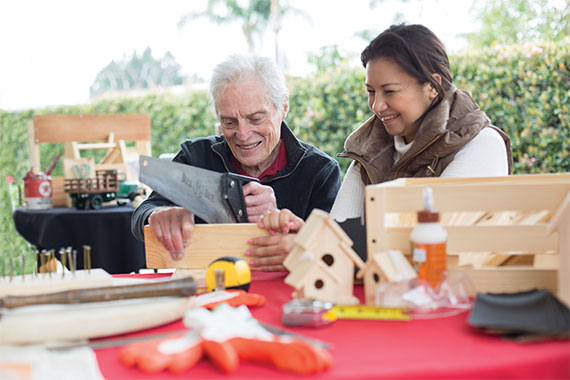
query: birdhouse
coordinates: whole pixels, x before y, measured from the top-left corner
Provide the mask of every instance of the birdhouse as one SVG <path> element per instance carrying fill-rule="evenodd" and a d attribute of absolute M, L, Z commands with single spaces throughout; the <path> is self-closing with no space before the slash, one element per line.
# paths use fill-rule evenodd
<path fill-rule="evenodd" d="M 365 294 L 365 303 L 368 305 L 381 306 L 376 304 L 376 297 L 379 285 L 386 282 L 396 282 L 411 279 L 417 277 L 417 275 L 410 263 L 400 251 L 391 250 L 389 251 L 381 252 L 374 254 L 367 260 L 366 264 L 357 274 L 357 278 L 363 279 Z"/>
<path fill-rule="evenodd" d="M 348 236 L 326 212 L 319 210 L 314 210 L 309 217 L 295 239 L 295 246 L 284 262 L 284 266 L 291 272 L 284 282 L 294 287 L 297 291 L 292 295 L 297 298 L 303 297 L 345 304 L 354 304 L 359 302 L 353 294 L 354 265 L 361 269 L 365 264 L 351 248 L 353 242 Z"/>

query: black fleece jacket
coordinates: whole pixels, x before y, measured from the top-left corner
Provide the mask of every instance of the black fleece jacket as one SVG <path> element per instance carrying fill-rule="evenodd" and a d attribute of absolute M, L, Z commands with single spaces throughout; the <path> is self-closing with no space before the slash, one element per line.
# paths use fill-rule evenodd
<path fill-rule="evenodd" d="M 314 208 L 330 211 L 341 184 L 341 179 L 339 166 L 336 160 L 314 147 L 297 139 L 284 121 L 281 126 L 281 134 L 287 153 L 288 161 L 284 169 L 260 182 L 273 188 L 279 209 L 286 208 L 305 220 Z M 231 153 L 224 136 L 211 136 L 186 141 L 181 144 L 181 150 L 172 161 L 180 162 L 218 172 L 227 172 L 238 173 L 231 163 Z M 172 206 L 173 204 L 156 192 L 152 192 L 149 197 L 133 212 L 131 227 L 132 232 L 137 239 L 144 240 L 143 228 L 154 208 L 162 206 Z M 196 223 L 202 223 L 200 219 L 196 217 Z"/>

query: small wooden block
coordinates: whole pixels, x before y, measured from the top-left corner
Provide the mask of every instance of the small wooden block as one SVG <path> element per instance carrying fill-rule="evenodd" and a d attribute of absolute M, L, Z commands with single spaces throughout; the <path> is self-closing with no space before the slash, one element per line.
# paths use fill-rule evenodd
<path fill-rule="evenodd" d="M 103 269 L 97 268 L 90 271 L 86 270 L 77 270 L 74 275 L 70 272 L 66 272 L 64 277 L 59 273 L 40 273 L 37 278 L 30 274 L 24 276 L 14 276 L 10 282 L 9 277 L 4 278 L 0 278 L 0 297 L 22 295 L 34 295 L 76 289 L 105 286 L 109 286 L 113 285 L 113 279 L 111 275 Z"/>
<path fill-rule="evenodd" d="M 204 269 L 215 259 L 225 256 L 233 256 L 243 258 L 248 262 L 248 258 L 244 256 L 244 252 L 251 247 L 246 241 L 254 237 L 269 236 L 268 231 L 260 228 L 254 223 L 236 223 L 234 224 L 199 224 L 195 225 L 190 244 L 184 250 L 184 258 L 180 260 L 174 260 L 169 253 L 158 240 L 150 226 L 144 227 L 146 264 L 147 268 L 161 269 L 168 268 Z"/>

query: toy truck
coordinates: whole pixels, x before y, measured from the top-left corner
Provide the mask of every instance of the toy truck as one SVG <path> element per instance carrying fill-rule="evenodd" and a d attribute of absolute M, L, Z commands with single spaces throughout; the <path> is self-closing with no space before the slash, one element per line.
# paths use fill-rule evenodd
<path fill-rule="evenodd" d="M 97 170 L 95 178 L 88 178 L 66 179 L 64 186 L 64 191 L 69 194 L 72 200 L 72 205 L 78 209 L 99 209 L 104 202 L 108 202 L 116 200 L 119 205 L 124 204 L 129 200 L 131 201 L 140 193 L 138 184 L 134 183 L 128 183 L 124 178 L 124 174 L 114 170 Z"/>

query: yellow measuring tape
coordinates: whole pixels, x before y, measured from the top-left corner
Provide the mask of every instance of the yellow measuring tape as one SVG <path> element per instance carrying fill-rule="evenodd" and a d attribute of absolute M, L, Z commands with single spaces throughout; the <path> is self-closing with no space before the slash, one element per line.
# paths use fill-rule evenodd
<path fill-rule="evenodd" d="M 406 321 L 411 320 L 411 315 L 405 314 L 410 308 L 393 308 L 379 307 L 364 305 L 336 305 L 323 315 L 323 319 L 327 319 L 331 321 L 338 319 L 350 319 L 373 320 L 399 320 Z"/>

